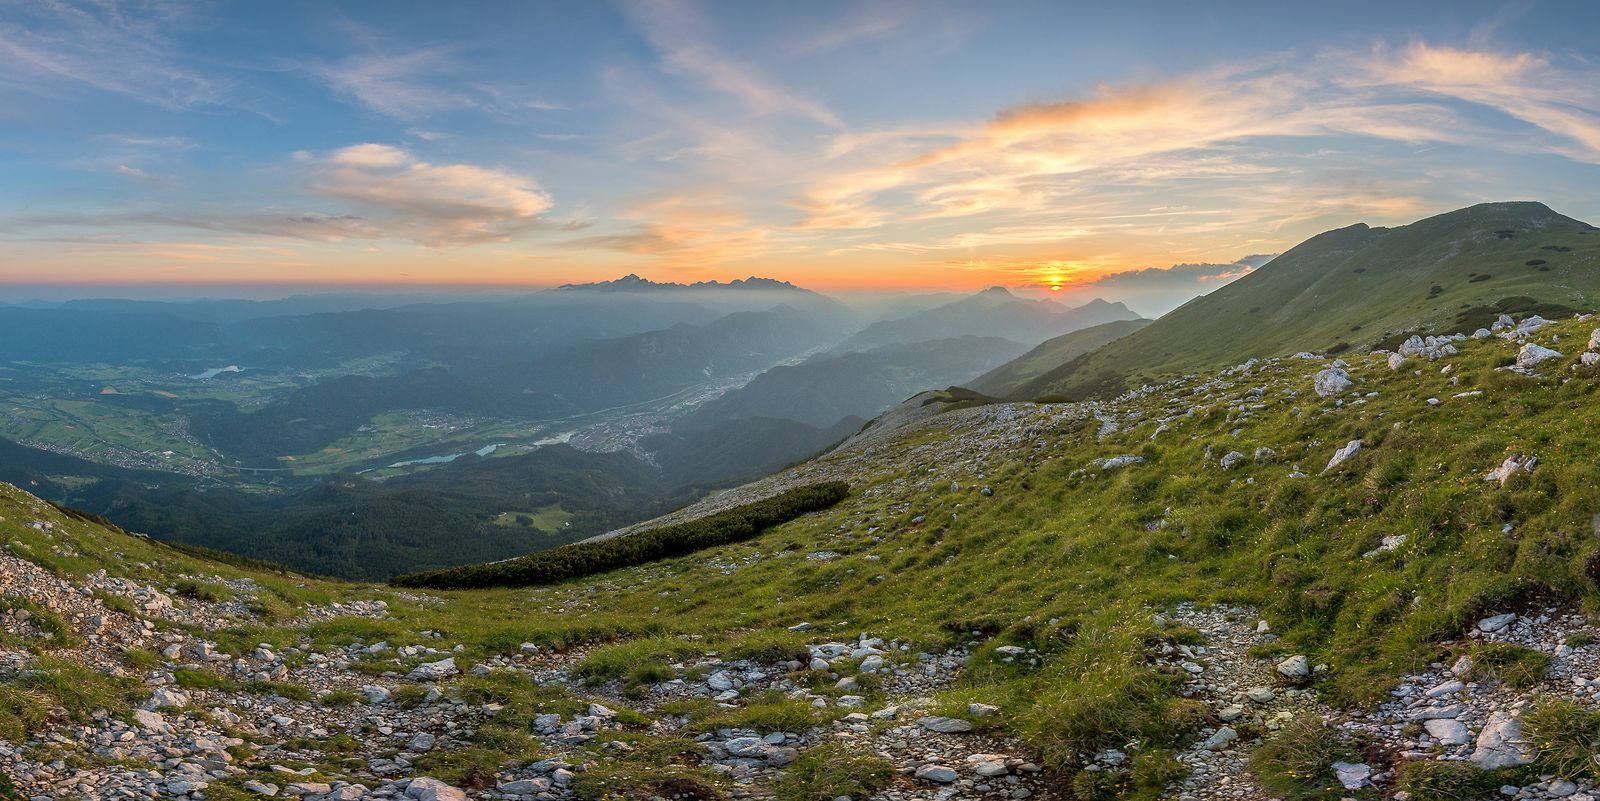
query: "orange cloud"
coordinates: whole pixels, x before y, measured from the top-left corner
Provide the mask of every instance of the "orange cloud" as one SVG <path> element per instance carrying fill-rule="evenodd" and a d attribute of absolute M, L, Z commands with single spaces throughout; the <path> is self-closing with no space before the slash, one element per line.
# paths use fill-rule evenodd
<path fill-rule="evenodd" d="M 393 232 L 428 246 L 460 245 L 507 240 L 530 227 L 553 203 L 531 178 L 509 172 L 464 164 L 437 165 L 422 161 L 403 149 L 383 144 L 363 144 L 347 147 L 321 158 L 301 153 L 298 158 L 312 169 L 312 191 L 382 212 Z"/>
<path fill-rule="evenodd" d="M 633 254 L 659 257 L 666 266 L 683 268 L 719 264 L 763 253 L 773 232 L 772 227 L 754 224 L 748 214 L 728 209 L 720 200 L 694 195 L 673 195 L 637 205 L 627 211 L 625 216 L 643 220 L 624 233 L 586 237 L 569 243 L 573 247 L 601 247 Z"/>
<path fill-rule="evenodd" d="M 1142 159 L 1193 150 L 1254 136 L 1310 133 L 1311 122 L 1282 113 L 1303 88 L 1301 80 L 1281 74 L 1258 74 L 1232 70 L 1140 87 L 1101 87 L 1096 98 L 1029 104 L 1002 111 L 989 122 L 954 142 L 883 166 L 852 171 L 824 180 L 796 204 L 812 214 L 801 224 L 808 227 L 848 227 L 859 221 L 877 219 L 872 210 L 876 197 L 893 190 L 910 190 L 918 206 L 909 213 L 922 218 L 969 216 L 997 210 L 1037 210 L 1050 207 L 1072 192 L 1073 178 L 1136 163 Z"/>

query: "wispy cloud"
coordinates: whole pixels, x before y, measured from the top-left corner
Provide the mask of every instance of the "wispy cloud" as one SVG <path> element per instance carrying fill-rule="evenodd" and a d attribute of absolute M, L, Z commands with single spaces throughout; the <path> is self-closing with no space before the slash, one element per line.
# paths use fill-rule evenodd
<path fill-rule="evenodd" d="M 1355 68 L 1346 80 L 1350 85 L 1412 90 L 1483 106 L 1529 124 L 1556 138 L 1553 147 L 1571 158 L 1600 164 L 1600 82 L 1595 81 L 1592 69 L 1580 73 L 1559 69 L 1547 55 L 1525 52 L 1514 53 L 1435 46 L 1419 42 L 1397 51 L 1380 48 L 1366 58 L 1352 59 Z"/>
<path fill-rule="evenodd" d="M 797 116 L 833 128 L 842 128 L 842 121 L 822 103 L 782 87 L 775 81 L 761 74 L 757 66 L 738 62 L 711 44 L 707 21 L 681 0 L 635 0 L 627 6 L 637 26 L 659 51 L 664 68 L 670 72 L 694 80 L 705 87 L 736 99 L 749 111 L 758 114 L 784 114 Z"/>
<path fill-rule="evenodd" d="M 430 47 L 391 53 L 375 50 L 350 56 L 335 62 L 314 64 L 311 71 L 337 93 L 379 114 L 406 123 L 414 123 L 449 112 L 470 109 L 506 117 L 518 117 L 527 112 L 546 112 L 564 110 L 564 106 L 529 93 L 475 78 L 473 72 L 461 64 L 454 47 Z M 434 131 L 412 132 L 422 138 Z"/>
<path fill-rule="evenodd" d="M 121 147 L 131 149 L 164 151 L 187 150 L 197 146 L 189 137 L 175 135 L 153 136 L 122 134 L 106 134 L 96 138 L 102 141 Z"/>
<path fill-rule="evenodd" d="M 88 212 L 26 215 L 0 220 L 0 242 L 67 242 L 112 245 L 146 244 L 178 231 L 199 232 L 232 238 L 284 240 L 303 242 L 336 242 L 382 238 L 383 231 L 362 218 L 354 215 L 330 215 L 318 213 L 288 213 L 265 209 L 242 211 L 216 211 L 204 212 L 168 210 L 131 212 Z"/>
<path fill-rule="evenodd" d="M 166 109 L 177 110 L 221 103 L 226 97 L 232 85 L 181 62 L 173 34 L 187 19 L 183 5 L 158 2 L 107 3 L 62 1 L 11 5 L 9 19 L 0 20 L 0 90 L 47 96 L 66 95 L 86 88 L 123 96 Z"/>
<path fill-rule="evenodd" d="M 925 6 L 906 3 L 880 3 L 863 4 L 856 8 L 852 16 L 844 21 L 830 20 L 822 30 L 791 43 L 787 48 L 790 53 L 801 55 L 813 55 L 867 42 L 878 41 L 888 38 L 927 12 Z"/>
<path fill-rule="evenodd" d="M 532 178 L 508 171 L 467 164 L 435 164 L 423 161 L 404 149 L 384 144 L 360 144 L 322 156 L 300 153 L 296 158 L 308 169 L 311 191 L 370 210 L 391 233 L 430 246 L 463 245 L 507 240 L 533 227 L 552 202 Z"/>
<path fill-rule="evenodd" d="M 423 49 L 396 55 L 367 54 L 349 57 L 336 63 L 314 66 L 313 71 L 336 91 L 383 115 L 402 121 L 416 121 L 446 111 L 470 107 L 472 103 L 466 94 L 436 85 L 436 79 L 455 68 L 444 49 Z"/>

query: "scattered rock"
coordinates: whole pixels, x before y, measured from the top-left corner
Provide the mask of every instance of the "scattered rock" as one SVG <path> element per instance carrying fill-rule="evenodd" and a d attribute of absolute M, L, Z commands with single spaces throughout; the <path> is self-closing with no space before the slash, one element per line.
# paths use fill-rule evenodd
<path fill-rule="evenodd" d="M 1363 447 L 1363 443 L 1361 439 L 1354 439 L 1347 443 L 1347 445 L 1337 450 L 1328 463 L 1323 472 L 1325 473 L 1330 471 L 1341 464 L 1360 451 Z"/>
<path fill-rule="evenodd" d="M 1350 376 L 1345 370 L 1335 367 L 1331 367 L 1316 373 L 1313 380 L 1315 393 L 1322 397 L 1329 397 L 1342 394 L 1354 386 Z"/>
<path fill-rule="evenodd" d="M 1311 674 L 1311 666 L 1307 657 L 1303 655 L 1293 655 L 1283 660 L 1276 665 L 1276 669 L 1279 674 L 1287 678 L 1296 679 L 1305 678 Z"/>

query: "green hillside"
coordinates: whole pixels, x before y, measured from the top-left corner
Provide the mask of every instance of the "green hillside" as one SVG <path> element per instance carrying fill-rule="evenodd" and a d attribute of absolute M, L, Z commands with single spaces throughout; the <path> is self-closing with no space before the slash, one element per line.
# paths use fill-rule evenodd
<path fill-rule="evenodd" d="M 967 383 L 970 388 L 995 397 L 1012 398 L 1034 397 L 1037 393 L 1031 391 L 1036 383 L 1053 379 L 1053 372 L 1075 359 L 1143 328 L 1154 321 L 1141 319 L 1110 322 L 1066 334 L 1044 342 L 1023 355 Z"/>
<path fill-rule="evenodd" d="M 1035 397 L 1075 398 L 1115 394 L 1158 377 L 1304 351 L 1330 354 L 1396 343 L 1410 333 L 1470 333 L 1504 312 L 1540 311 L 1546 316 L 1596 306 L 1600 298 L 1600 228 L 1559 215 L 1538 202 L 1481 204 L 1392 229 L 1356 225 L 1321 234 L 1288 251 L 1247 276 L 1176 309 L 1144 329 L 1077 360 L 1048 386 L 1037 387 Z"/>

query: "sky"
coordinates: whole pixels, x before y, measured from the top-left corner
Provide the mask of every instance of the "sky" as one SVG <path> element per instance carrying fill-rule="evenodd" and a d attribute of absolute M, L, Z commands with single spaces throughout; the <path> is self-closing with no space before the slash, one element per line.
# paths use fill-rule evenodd
<path fill-rule="evenodd" d="M 23 285 L 312 286 L 549 285 L 636 273 L 667 282 L 769 275 L 821 290 L 964 290 L 999 285 L 1045 294 L 1131 298 L 1201 294 L 1314 234 L 1358 222 L 1390 226 L 1483 201 L 1528 199 L 1600 223 L 1600 4 L 1589 2 L 948 2 L 765 3 L 670 1 L 469 3 L 0 0 L 0 296 Z"/>

